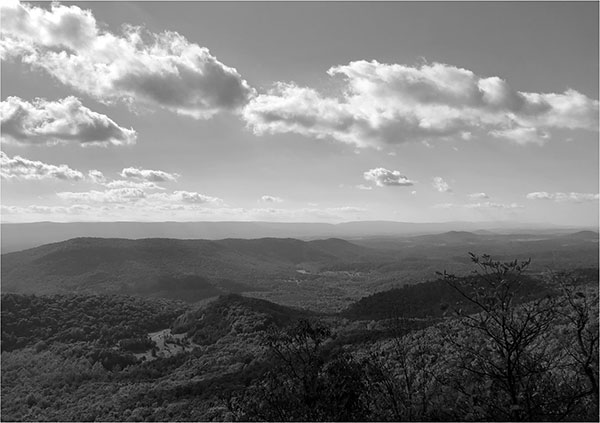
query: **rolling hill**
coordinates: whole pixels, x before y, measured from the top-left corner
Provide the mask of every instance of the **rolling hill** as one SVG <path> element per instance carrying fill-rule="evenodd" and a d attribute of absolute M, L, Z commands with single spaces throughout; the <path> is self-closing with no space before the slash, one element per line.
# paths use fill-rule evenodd
<path fill-rule="evenodd" d="M 336 239 L 305 241 L 293 239 L 266 238 L 253 240 L 229 239 L 214 241 L 202 240 L 150 239 L 135 240 L 95 238 L 78 238 L 27 250 L 2 255 L 2 291 L 43 294 L 73 292 L 138 294 L 149 296 L 162 296 L 193 301 L 229 292 L 240 292 L 257 289 L 253 282 L 262 278 L 275 278 L 296 275 L 296 270 L 304 265 L 319 266 L 344 261 L 365 260 L 381 256 L 381 252 Z"/>
<path fill-rule="evenodd" d="M 185 333 L 195 342 L 201 345 L 206 345 L 214 343 L 228 334 L 238 335 L 266 331 L 272 326 L 281 328 L 298 319 L 316 317 L 316 313 L 284 306 L 265 300 L 245 297 L 235 294 L 221 295 L 213 301 L 208 302 L 196 309 L 185 313 L 178 317 L 172 324 L 172 333 Z"/>

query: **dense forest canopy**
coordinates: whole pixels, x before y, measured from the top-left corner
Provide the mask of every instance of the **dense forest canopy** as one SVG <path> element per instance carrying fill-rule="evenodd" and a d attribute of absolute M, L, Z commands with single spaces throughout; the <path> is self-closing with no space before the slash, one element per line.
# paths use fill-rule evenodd
<path fill-rule="evenodd" d="M 597 420 L 598 407 L 598 269 L 591 268 L 568 272 L 529 272 L 530 262 L 501 262 L 486 256 L 470 256 L 474 274 L 459 276 L 441 272 L 438 279 L 367 296 L 339 313 L 320 313 L 233 294 L 195 304 L 166 299 L 111 295 L 44 295 L 2 294 L 2 419 L 24 421 L 152 420 L 185 421 L 224 420 L 314 421 L 525 420 Z"/>

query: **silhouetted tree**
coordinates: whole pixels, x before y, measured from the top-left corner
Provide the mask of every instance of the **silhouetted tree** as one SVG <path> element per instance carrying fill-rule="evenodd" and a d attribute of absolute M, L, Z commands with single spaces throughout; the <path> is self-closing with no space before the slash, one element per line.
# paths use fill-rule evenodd
<path fill-rule="evenodd" d="M 558 346 L 557 334 L 552 330 L 558 323 L 564 300 L 557 295 L 549 295 L 520 304 L 518 304 L 525 280 L 523 273 L 530 264 L 530 260 L 524 261 L 501 262 L 493 260 L 487 255 L 478 256 L 470 253 L 471 259 L 477 267 L 474 278 L 459 278 L 446 272 L 442 274 L 446 282 L 470 303 L 476 307 L 477 313 L 466 313 L 459 309 L 460 323 L 466 330 L 449 333 L 447 339 L 457 349 L 456 364 L 462 376 L 447 381 L 461 394 L 466 406 L 480 410 L 481 417 L 486 419 L 531 420 L 562 419 L 571 413 L 578 399 L 590 393 L 581 391 L 580 383 L 566 367 L 568 350 Z M 589 344 L 598 341 L 587 335 L 587 331 L 583 329 L 576 331 L 583 337 L 580 348 L 582 365 L 591 375 L 591 361 L 590 354 L 595 349 Z M 577 312 L 572 315 L 577 327 L 588 328 L 586 318 Z M 574 304 L 574 297 L 567 295 L 567 301 Z M 577 310 L 581 310 L 580 306 L 572 306 Z"/>

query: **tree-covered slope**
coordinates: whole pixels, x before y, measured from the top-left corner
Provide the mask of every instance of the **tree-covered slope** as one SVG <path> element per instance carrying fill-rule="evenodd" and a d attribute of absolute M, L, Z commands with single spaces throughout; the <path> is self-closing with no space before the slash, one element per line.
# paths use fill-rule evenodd
<path fill-rule="evenodd" d="M 241 292 L 252 289 L 247 285 L 260 278 L 295 275 L 297 266 L 306 263 L 320 265 L 380 255 L 373 250 L 335 239 L 305 242 L 293 239 L 268 238 L 251 240 L 231 239 L 217 241 L 199 240 L 152 239 L 133 240 L 94 238 L 78 238 L 67 241 L 2 255 L 2 292 L 16 292 L 46 294 L 65 292 L 118 293 L 164 296 L 192 301 L 229 292 Z"/>

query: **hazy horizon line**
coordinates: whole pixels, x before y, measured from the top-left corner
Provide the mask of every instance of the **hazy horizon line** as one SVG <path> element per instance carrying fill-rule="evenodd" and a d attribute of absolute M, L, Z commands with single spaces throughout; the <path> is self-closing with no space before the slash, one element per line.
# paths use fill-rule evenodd
<path fill-rule="evenodd" d="M 132 223 L 155 224 L 165 223 L 186 224 L 200 223 L 219 224 L 228 224 L 253 223 L 290 225 L 303 224 L 326 225 L 333 226 L 356 223 L 376 223 L 399 224 L 425 225 L 460 224 L 499 224 L 505 226 L 533 225 L 536 226 L 547 226 L 565 228 L 592 227 L 600 228 L 600 222 L 596 224 L 569 225 L 565 224 L 546 222 L 532 222 L 493 220 L 479 221 L 459 220 L 443 221 L 432 221 L 420 222 L 416 221 L 384 220 L 351 220 L 339 222 L 297 221 L 277 221 L 255 220 L 183 220 L 179 221 L 175 220 L 107 220 L 63 221 L 41 220 L 40 221 L 22 222 L 6 222 L 0 221 L 0 225 L 44 224 L 42 223 L 59 224 L 99 224 L 122 223 Z"/>

